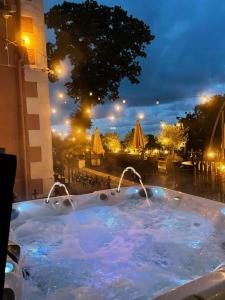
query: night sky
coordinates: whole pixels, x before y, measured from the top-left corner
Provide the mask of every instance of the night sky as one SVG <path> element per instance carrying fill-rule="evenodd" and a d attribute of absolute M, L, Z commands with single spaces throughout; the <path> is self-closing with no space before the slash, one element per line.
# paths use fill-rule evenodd
<path fill-rule="evenodd" d="M 147 49 L 147 58 L 140 61 L 143 69 L 139 85 L 132 85 L 125 80 L 121 85 L 121 97 L 127 99 L 127 103 L 122 112 L 116 113 L 113 106 L 106 105 L 95 108 L 93 113 L 95 117 L 94 127 L 98 126 L 102 132 L 115 130 L 122 136 L 133 127 L 139 113 L 145 113 L 145 118 L 142 122 L 144 133 L 158 133 L 160 121 L 175 122 L 177 116 L 182 116 L 187 111 L 191 111 L 194 105 L 198 103 L 200 95 L 208 95 L 218 93 L 224 93 L 225 87 L 225 40 L 224 36 L 225 22 L 225 1 L 217 0 L 108 0 L 97 2 L 111 6 L 119 5 L 134 16 L 145 21 L 150 27 L 156 38 Z M 66 126 L 61 125 L 69 114 L 73 106 L 66 104 L 61 104 L 56 95 L 58 90 L 65 92 L 62 80 L 54 84 L 50 84 L 51 105 L 58 108 L 59 112 L 52 117 L 52 126 L 58 130 L 66 130 Z M 45 0 L 45 7 L 46 11 L 55 4 L 63 2 L 58 0 Z M 112 112 L 116 117 L 115 122 L 109 121 L 108 117 Z M 46 36 L 51 39 L 52 35 L 49 31 Z M 156 99 L 160 99 L 160 104 L 156 106 Z"/>

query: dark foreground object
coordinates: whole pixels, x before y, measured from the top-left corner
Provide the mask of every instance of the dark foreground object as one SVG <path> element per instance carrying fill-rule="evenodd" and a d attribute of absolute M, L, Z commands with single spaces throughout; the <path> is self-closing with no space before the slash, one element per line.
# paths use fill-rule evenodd
<path fill-rule="evenodd" d="M 16 167 L 16 157 L 12 155 L 0 154 L 0 299 L 3 299 L 4 282 L 5 276 L 5 267 L 7 255 L 8 242 L 10 223 L 11 214 L 13 198 L 13 188 L 15 179 Z"/>

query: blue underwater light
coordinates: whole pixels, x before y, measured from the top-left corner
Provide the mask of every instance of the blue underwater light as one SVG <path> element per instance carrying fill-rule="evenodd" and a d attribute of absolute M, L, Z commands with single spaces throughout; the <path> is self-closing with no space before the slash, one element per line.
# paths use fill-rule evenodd
<path fill-rule="evenodd" d="M 10 262 L 6 262 L 5 271 L 5 273 L 9 273 L 13 272 L 14 268 L 14 267 L 13 263 Z"/>

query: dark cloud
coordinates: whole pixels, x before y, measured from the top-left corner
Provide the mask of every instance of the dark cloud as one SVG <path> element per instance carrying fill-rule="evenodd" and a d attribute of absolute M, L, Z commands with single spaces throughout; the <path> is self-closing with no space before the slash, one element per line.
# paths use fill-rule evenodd
<path fill-rule="evenodd" d="M 140 85 L 131 85 L 125 80 L 121 85 L 121 96 L 128 99 L 130 113 L 126 117 L 126 123 L 123 119 L 119 127 L 121 133 L 125 132 L 124 125 L 127 129 L 133 120 L 132 108 L 137 106 L 140 111 L 142 107 L 149 112 L 149 122 L 143 123 L 147 130 L 151 130 L 156 131 L 160 118 L 170 121 L 175 119 L 176 115 L 180 115 L 184 111 L 190 110 L 192 105 L 197 102 L 197 96 L 206 92 L 214 93 L 218 92 L 223 93 L 225 85 L 225 60 L 224 56 L 225 50 L 224 27 L 225 5 L 225 1 L 217 0 L 160 0 L 156 1 L 144 0 L 107 0 L 109 1 L 98 1 L 108 5 L 120 5 L 131 14 L 145 21 L 150 27 L 153 33 L 156 37 L 152 44 L 147 51 L 148 55 L 146 60 L 140 60 L 143 68 Z M 46 9 L 49 9 L 53 4 L 61 2 L 56 0 L 46 1 Z M 104 113 L 107 113 L 107 107 L 104 107 L 98 117 L 104 117 Z M 161 106 L 158 107 L 154 106 L 155 99 L 160 99 Z M 95 122 L 100 125 L 101 119 Z M 155 116 L 151 120 L 151 113 Z M 166 103 L 166 107 L 162 105 Z"/>

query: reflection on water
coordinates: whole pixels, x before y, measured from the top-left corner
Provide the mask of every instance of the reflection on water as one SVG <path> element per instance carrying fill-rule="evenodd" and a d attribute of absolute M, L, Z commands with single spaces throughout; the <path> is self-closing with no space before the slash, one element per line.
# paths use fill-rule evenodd
<path fill-rule="evenodd" d="M 225 177 L 214 173 L 200 173 L 195 171 L 191 172 L 179 171 L 181 172 L 172 172 L 168 174 L 156 174 L 145 177 L 145 183 L 153 185 L 158 185 L 183 192 L 191 194 L 198 196 L 207 198 L 225 203 Z"/>

